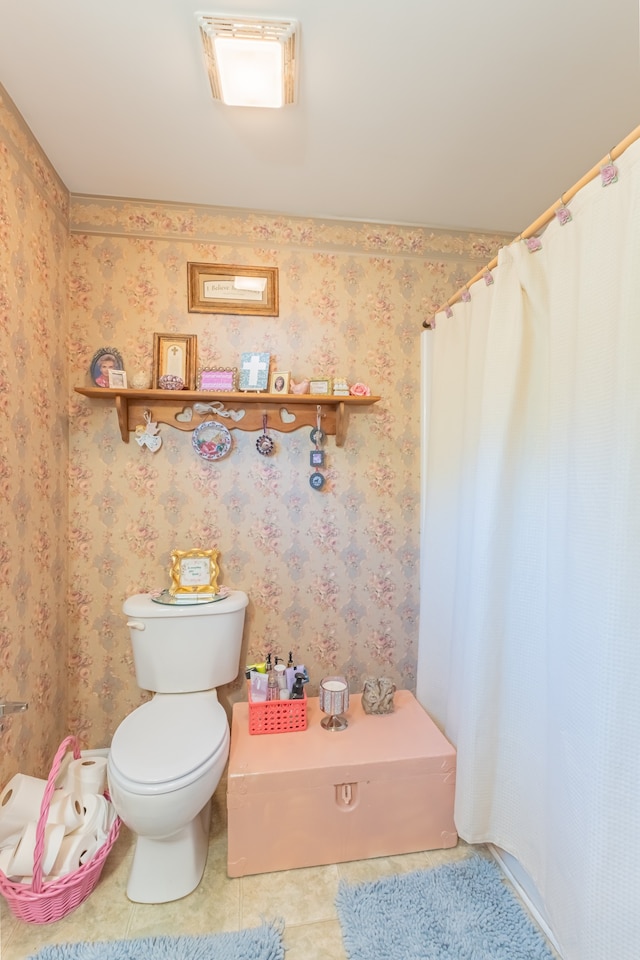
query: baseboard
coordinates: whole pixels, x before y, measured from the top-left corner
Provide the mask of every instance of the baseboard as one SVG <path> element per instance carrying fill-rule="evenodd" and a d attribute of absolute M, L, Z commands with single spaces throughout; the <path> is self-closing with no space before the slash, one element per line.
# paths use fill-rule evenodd
<path fill-rule="evenodd" d="M 494 858 L 498 865 L 518 894 L 531 914 L 535 921 L 542 930 L 558 956 L 559 960 L 563 960 L 561 951 L 548 921 L 534 901 L 530 893 L 523 885 L 520 879 L 505 860 L 501 849 L 492 844 L 487 844 L 487 848 Z"/>

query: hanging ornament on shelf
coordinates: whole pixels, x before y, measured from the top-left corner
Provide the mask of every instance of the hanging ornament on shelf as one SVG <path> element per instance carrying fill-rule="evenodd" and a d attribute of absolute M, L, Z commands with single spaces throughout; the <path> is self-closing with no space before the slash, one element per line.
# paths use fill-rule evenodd
<path fill-rule="evenodd" d="M 264 456 L 269 456 L 274 452 L 275 446 L 274 442 L 271 437 L 269 437 L 266 430 L 267 424 L 267 415 L 263 414 L 263 433 L 256 441 L 256 447 L 259 453 Z"/>
<path fill-rule="evenodd" d="M 135 436 L 136 441 L 141 448 L 146 447 L 153 453 L 157 452 L 162 444 L 162 439 L 159 435 L 159 429 L 157 423 L 152 421 L 150 412 L 146 409 L 144 412 L 145 426 L 140 425 L 136 427 Z"/>
<path fill-rule="evenodd" d="M 310 438 L 315 447 L 310 453 L 310 464 L 315 468 L 309 479 L 311 487 L 316 490 L 321 490 L 325 483 L 325 476 L 320 472 L 320 468 L 325 466 L 325 455 L 321 447 L 325 439 L 325 435 L 321 428 L 321 406 L 317 404 L 316 427 L 311 430 Z"/>

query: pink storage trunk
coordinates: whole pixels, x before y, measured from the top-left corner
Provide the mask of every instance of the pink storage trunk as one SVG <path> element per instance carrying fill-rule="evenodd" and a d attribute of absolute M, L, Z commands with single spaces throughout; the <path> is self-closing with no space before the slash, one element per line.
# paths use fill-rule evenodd
<path fill-rule="evenodd" d="M 248 703 L 234 704 L 228 780 L 228 875 L 232 877 L 456 846 L 457 834 L 453 818 L 455 783 L 455 751 L 409 690 L 395 693 L 395 713 L 373 717 L 363 712 L 360 695 L 351 695 L 346 731 L 330 732 L 319 726 L 323 717 L 316 697 L 308 700 L 308 730 L 257 737 L 249 735 Z"/>

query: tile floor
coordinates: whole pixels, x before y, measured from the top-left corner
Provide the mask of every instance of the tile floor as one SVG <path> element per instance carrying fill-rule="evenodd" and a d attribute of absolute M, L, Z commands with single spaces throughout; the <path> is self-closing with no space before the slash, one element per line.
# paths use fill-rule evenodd
<path fill-rule="evenodd" d="M 472 848 L 460 841 L 455 848 L 231 879 L 226 876 L 226 784 L 223 780 L 217 790 L 214 801 L 209 857 L 202 882 L 190 896 L 170 904 L 156 905 L 133 904 L 126 897 L 125 890 L 133 845 L 131 835 L 124 826 L 103 870 L 99 884 L 89 898 L 65 919 L 46 925 L 28 924 L 14 918 L 0 896 L 0 960 L 25 960 L 45 945 L 54 943 L 127 938 L 165 934 L 201 934 L 236 930 L 257 925 L 264 919 L 284 918 L 286 960 L 346 960 L 334 903 L 339 881 L 344 878 L 352 882 L 368 881 L 392 874 L 430 867 L 464 857 L 484 848 Z"/>

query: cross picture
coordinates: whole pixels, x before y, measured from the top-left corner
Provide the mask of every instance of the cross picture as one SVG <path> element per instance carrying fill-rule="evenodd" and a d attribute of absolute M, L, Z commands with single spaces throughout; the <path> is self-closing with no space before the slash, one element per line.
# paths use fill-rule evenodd
<path fill-rule="evenodd" d="M 268 385 L 270 354 L 262 352 L 260 353 L 242 353 L 241 358 L 239 377 L 239 390 L 244 390 L 261 391 L 266 390 Z"/>

